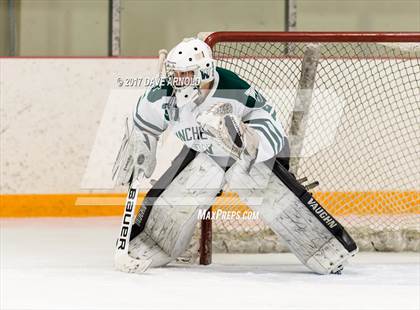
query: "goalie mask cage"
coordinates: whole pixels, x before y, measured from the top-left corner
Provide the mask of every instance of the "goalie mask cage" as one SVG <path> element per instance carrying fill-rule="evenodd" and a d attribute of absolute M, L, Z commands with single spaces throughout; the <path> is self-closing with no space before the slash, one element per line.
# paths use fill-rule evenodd
<path fill-rule="evenodd" d="M 420 209 L 419 204 L 420 148 L 420 33 L 294 33 L 272 32 L 216 32 L 199 35 L 212 49 L 217 66 L 231 70 L 250 83 L 274 105 L 278 118 L 282 123 L 291 141 L 292 152 L 291 169 L 298 179 L 305 177 L 310 181 L 318 181 L 320 185 L 311 191 L 316 199 L 344 225 L 362 250 L 397 251 L 409 250 L 420 251 Z M 202 221 L 201 229 L 200 262 L 205 265 L 211 261 L 211 252 L 271 253 L 287 250 L 278 237 L 260 220 L 225 220 Z M 242 211 L 246 208 L 233 193 L 220 197 L 212 210 L 218 209 Z"/>

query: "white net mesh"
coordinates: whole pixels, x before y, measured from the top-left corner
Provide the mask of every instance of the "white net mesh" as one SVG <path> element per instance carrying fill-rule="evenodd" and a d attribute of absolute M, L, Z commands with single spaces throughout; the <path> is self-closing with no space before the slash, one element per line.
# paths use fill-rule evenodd
<path fill-rule="evenodd" d="M 338 218 L 354 238 L 362 250 L 420 250 L 420 203 L 419 187 L 420 165 L 420 131 L 419 127 L 420 105 L 420 51 L 416 43 L 376 43 L 372 42 L 354 43 L 347 42 L 335 43 L 329 42 L 317 44 L 279 41 L 253 42 L 253 37 L 249 36 L 249 42 L 236 42 L 234 37 L 216 43 L 212 48 L 218 66 L 231 70 L 257 88 L 276 108 L 278 116 L 287 132 L 291 127 L 291 121 L 302 76 L 303 60 L 309 46 L 315 47 L 319 53 L 310 105 L 305 117 L 304 135 L 295 172 L 297 176 L 319 181 L 320 185 L 313 192 L 317 200 L 334 215 Z M 215 220 L 213 224 L 213 251 L 234 252 L 276 252 L 286 250 L 269 228 L 259 221 Z M 236 208 L 230 203 L 222 208 Z M 242 205 L 237 199 L 234 205 Z"/>

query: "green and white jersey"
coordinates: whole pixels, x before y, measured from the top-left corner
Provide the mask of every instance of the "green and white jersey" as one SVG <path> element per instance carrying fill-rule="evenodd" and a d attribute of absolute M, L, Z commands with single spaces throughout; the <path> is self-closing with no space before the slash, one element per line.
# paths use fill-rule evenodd
<path fill-rule="evenodd" d="M 172 94 L 172 87 L 165 83 L 151 88 L 141 97 L 136 106 L 134 113 L 134 123 L 137 128 L 153 135 L 158 136 L 169 127 L 174 133 L 186 146 L 199 152 L 203 152 L 213 157 L 220 158 L 226 158 L 230 156 L 224 150 L 211 142 L 196 121 L 198 115 L 219 103 L 230 103 L 233 108 L 233 113 L 249 126 L 255 129 L 259 135 L 260 140 L 256 162 L 265 161 L 277 155 L 283 149 L 285 133 L 280 122 L 276 120 L 276 112 L 271 105 L 257 90 L 231 71 L 217 67 L 214 83 L 206 99 L 198 105 L 192 102 L 181 107 L 177 119 L 169 121 L 169 114 L 165 108 Z"/>

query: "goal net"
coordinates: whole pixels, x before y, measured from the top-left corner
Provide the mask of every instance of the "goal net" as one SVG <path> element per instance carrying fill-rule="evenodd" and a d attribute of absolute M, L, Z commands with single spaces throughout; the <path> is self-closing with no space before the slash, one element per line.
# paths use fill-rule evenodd
<path fill-rule="evenodd" d="M 218 66 L 231 70 L 250 83 L 272 103 L 291 141 L 292 151 L 291 169 L 298 179 L 305 177 L 310 181 L 318 181 L 319 185 L 311 191 L 316 199 L 343 224 L 356 241 L 361 250 L 400 251 L 407 250 L 420 251 L 420 200 L 419 195 L 420 155 L 420 43 L 420 34 L 291 33 L 259 32 L 221 32 L 200 35 L 211 47 Z M 280 252 L 286 250 L 285 246 L 264 223 L 258 220 L 219 220 L 212 221 L 213 252 Z M 212 209 L 243 210 L 247 208 L 232 192 L 221 197 Z M 208 238 L 208 231 L 204 230 L 204 244 Z"/>

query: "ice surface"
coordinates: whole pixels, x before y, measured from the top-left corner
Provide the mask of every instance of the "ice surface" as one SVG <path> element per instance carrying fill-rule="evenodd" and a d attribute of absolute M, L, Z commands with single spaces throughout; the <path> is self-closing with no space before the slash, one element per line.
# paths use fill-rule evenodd
<path fill-rule="evenodd" d="M 90 218 L 61 219 L 52 218 L 48 219 L 2 219 L 0 246 L 1 282 L 0 309 L 196 309 L 413 309 L 420 309 L 420 253 L 360 253 L 345 270 L 343 275 L 320 276 L 311 273 L 290 254 L 218 255 L 214 257 L 214 265 L 204 266 L 175 264 L 165 268 L 153 269 L 145 274 L 124 274 L 113 269 L 113 248 L 120 222 L 120 218 Z"/>

